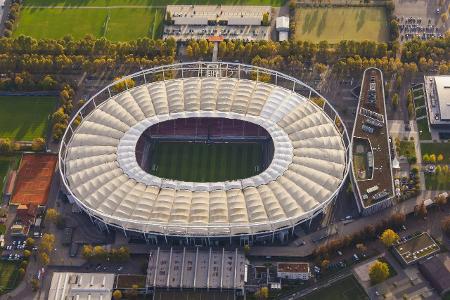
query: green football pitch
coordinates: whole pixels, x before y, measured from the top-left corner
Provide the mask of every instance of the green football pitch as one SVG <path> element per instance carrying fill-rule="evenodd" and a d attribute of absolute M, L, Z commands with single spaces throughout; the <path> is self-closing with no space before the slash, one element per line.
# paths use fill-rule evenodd
<path fill-rule="evenodd" d="M 261 172 L 262 164 L 262 157 L 263 145 L 259 143 L 237 143 L 233 142 L 227 143 L 204 143 L 182 142 L 171 142 L 162 141 L 153 143 L 150 155 L 150 173 L 158 177 L 193 182 L 215 182 L 247 178 Z"/>
<path fill-rule="evenodd" d="M 46 132 L 48 125 L 50 114 L 54 111 L 57 99 L 53 97 L 23 96 L 0 96 L 0 138 L 9 138 L 13 140 L 30 141 L 38 137 L 45 137 Z"/>

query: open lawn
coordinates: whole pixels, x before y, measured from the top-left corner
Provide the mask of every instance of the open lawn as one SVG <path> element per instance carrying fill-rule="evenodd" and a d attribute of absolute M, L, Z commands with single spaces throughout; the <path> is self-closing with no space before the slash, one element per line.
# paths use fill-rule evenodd
<path fill-rule="evenodd" d="M 210 144 L 204 143 L 180 142 L 154 142 L 150 157 L 150 173 L 160 177 L 187 181 L 200 182 L 214 182 L 246 178 L 257 174 L 256 167 L 261 171 L 262 155 L 262 145 L 258 143 L 214 143 Z"/>
<path fill-rule="evenodd" d="M 444 157 L 444 162 L 450 163 L 450 143 L 421 143 L 420 146 L 422 155 L 427 154 L 434 154 L 437 156 L 441 153 Z"/>
<path fill-rule="evenodd" d="M 159 8 L 93 8 L 71 8 L 67 9 L 57 8 L 38 8 L 25 7 L 21 12 L 20 18 L 17 26 L 14 31 L 15 37 L 22 34 L 38 38 L 61 38 L 67 35 L 71 35 L 75 38 L 82 38 L 89 33 L 98 38 L 104 36 L 110 40 L 117 41 L 123 41 L 135 39 L 142 37 L 158 38 L 162 31 L 162 23 L 164 16 L 164 10 Z"/>
<path fill-rule="evenodd" d="M 0 262 L 0 289 L 7 289 L 14 288 L 16 284 L 17 276 L 18 275 L 17 270 L 18 266 L 15 262 L 1 261 Z"/>
<path fill-rule="evenodd" d="M 317 42 L 325 40 L 331 43 L 336 43 L 342 40 L 350 40 L 361 41 L 365 40 L 380 41 L 388 41 L 388 30 L 385 9 L 381 7 L 359 7 L 305 8 L 301 7 L 296 10 L 296 27 L 295 38 L 298 40 L 308 40 L 312 42 Z"/>
<path fill-rule="evenodd" d="M 450 174 L 445 174 L 441 173 L 439 174 L 425 174 L 425 185 L 427 190 L 431 190 L 446 191 L 450 190 Z"/>
<path fill-rule="evenodd" d="M 422 118 L 424 119 L 417 120 L 417 125 L 419 132 L 419 139 L 422 140 L 431 140 L 432 138 L 431 134 L 429 130 L 428 119 L 426 118 Z"/>
<path fill-rule="evenodd" d="M 20 96 L 2 96 L 0 99 L 0 138 L 9 138 L 15 140 L 30 141 L 37 137 L 45 137 L 50 114 L 54 111 L 56 103 L 56 97 L 42 97 Z"/>
<path fill-rule="evenodd" d="M 366 294 L 364 290 L 353 276 L 349 276 L 339 281 L 334 283 L 329 286 L 318 290 L 305 296 L 300 300 L 356 300 L 369 299 L 368 295 Z"/>
<path fill-rule="evenodd" d="M 413 141 L 408 141 L 402 140 L 401 142 L 400 140 L 400 145 L 397 150 L 398 150 L 400 156 L 404 156 L 408 158 L 409 159 L 416 156 L 415 147 L 415 145 Z"/>
<path fill-rule="evenodd" d="M 2 192 L 7 179 L 6 177 L 7 173 L 10 168 L 17 168 L 18 157 L 16 156 L 0 156 L 0 194 Z"/>

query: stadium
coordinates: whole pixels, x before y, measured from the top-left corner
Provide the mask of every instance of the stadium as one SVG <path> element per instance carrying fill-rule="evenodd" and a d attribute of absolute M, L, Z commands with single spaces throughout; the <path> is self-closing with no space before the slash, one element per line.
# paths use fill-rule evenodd
<path fill-rule="evenodd" d="M 69 124 L 62 141 L 59 155 L 60 171 L 69 200 L 76 203 L 96 223 L 107 229 L 114 228 L 122 230 L 126 236 L 137 236 L 152 242 L 186 241 L 193 244 L 226 241 L 249 241 L 285 239 L 291 229 L 323 212 L 336 197 L 349 171 L 349 137 L 337 113 L 322 96 L 297 79 L 272 70 L 235 63 L 196 62 L 175 64 L 141 71 L 121 79 L 127 88 L 119 92 L 117 81 L 107 86 L 86 102 Z"/>

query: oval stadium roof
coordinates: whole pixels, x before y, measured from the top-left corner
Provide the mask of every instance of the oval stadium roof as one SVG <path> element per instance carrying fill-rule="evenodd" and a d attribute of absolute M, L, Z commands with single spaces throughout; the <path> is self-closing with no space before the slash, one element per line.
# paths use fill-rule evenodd
<path fill-rule="evenodd" d="M 85 116 L 62 153 L 64 167 L 63 175 L 72 196 L 81 207 L 105 222 L 129 230 L 162 234 L 201 236 L 225 236 L 275 231 L 284 227 L 289 227 L 309 217 L 331 199 L 347 174 L 348 154 L 341 135 L 334 123 L 323 110 L 304 97 L 290 90 L 271 84 L 245 79 L 222 77 L 204 77 L 200 76 L 166 80 L 143 84 L 109 98 Z M 135 152 L 137 140 L 149 126 L 166 120 L 188 117 L 220 117 L 250 121 L 264 127 L 271 135 L 275 147 L 274 157 L 268 168 L 258 175 L 245 179 L 225 182 L 205 183 L 184 182 L 159 178 L 143 171 L 137 163 Z"/>

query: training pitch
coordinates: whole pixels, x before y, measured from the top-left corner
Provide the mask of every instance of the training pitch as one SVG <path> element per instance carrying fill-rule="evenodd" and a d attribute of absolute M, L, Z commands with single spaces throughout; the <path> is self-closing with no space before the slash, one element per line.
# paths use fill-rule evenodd
<path fill-rule="evenodd" d="M 163 142 L 152 142 L 152 149 L 150 155 L 150 173 L 158 177 L 193 182 L 215 182 L 247 178 L 261 172 L 262 164 L 262 151 L 263 145 L 255 142 L 245 142 L 240 143 L 234 142 L 227 143 L 181 142 Z"/>
<path fill-rule="evenodd" d="M 367 295 L 363 289 L 353 276 L 349 276 L 339 281 L 334 283 L 329 286 L 318 290 L 300 299 L 302 300 L 347 300 L 364 300 L 369 299 Z"/>
<path fill-rule="evenodd" d="M 55 108 L 56 102 L 56 97 L 15 96 L 2 96 L 0 99 L 0 138 L 8 138 L 13 140 L 30 141 L 38 137 L 45 137 L 49 121 L 49 117 Z"/>
<path fill-rule="evenodd" d="M 331 43 L 337 43 L 342 40 L 347 40 L 362 41 L 366 40 L 375 41 L 388 41 L 388 30 L 385 9 L 381 7 L 352 7 L 340 8 L 336 7 L 330 8 L 305 8 L 299 7 L 296 12 L 296 24 L 295 39 L 300 40 L 318 42 L 325 40 Z"/>

